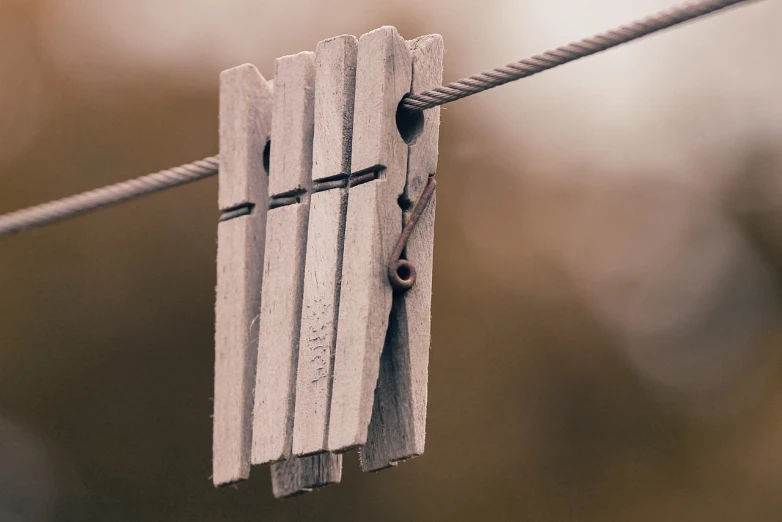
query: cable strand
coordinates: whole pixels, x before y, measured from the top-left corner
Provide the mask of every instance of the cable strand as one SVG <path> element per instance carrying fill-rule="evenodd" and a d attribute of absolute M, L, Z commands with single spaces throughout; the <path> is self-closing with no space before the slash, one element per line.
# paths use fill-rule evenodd
<path fill-rule="evenodd" d="M 622 26 L 495 69 L 476 74 L 431 90 L 407 96 L 400 106 L 411 111 L 422 111 L 470 96 L 568 63 L 695 19 L 733 6 L 759 0 L 697 0 L 686 3 Z M 218 171 L 219 163 L 218 155 L 128 181 L 101 188 L 0 216 L 0 236 L 6 235 L 81 214 L 152 193 L 215 175 Z"/>
<path fill-rule="evenodd" d="M 701 0 L 686 3 L 622 26 L 516 62 L 471 76 L 428 91 L 411 95 L 405 98 L 402 104 L 403 108 L 412 111 L 422 111 L 476 94 L 501 85 L 537 74 L 576 60 L 586 57 L 663 30 L 736 5 L 757 0 Z"/>
<path fill-rule="evenodd" d="M 218 173 L 219 163 L 219 156 L 213 156 L 191 163 L 161 171 L 131 180 L 100 188 L 0 216 L 0 236 L 6 235 L 88 212 L 145 195 L 209 177 Z"/>

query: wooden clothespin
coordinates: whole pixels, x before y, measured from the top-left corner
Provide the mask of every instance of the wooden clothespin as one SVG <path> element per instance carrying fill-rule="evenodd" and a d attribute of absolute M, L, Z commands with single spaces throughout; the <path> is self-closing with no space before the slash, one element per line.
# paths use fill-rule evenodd
<path fill-rule="evenodd" d="M 315 125 L 312 174 L 313 192 L 311 199 L 304 286 L 297 382 L 293 450 L 296 455 L 315 454 L 327 450 L 328 416 L 331 397 L 332 363 L 336 341 L 345 221 L 348 199 L 348 179 L 350 171 L 356 65 L 358 41 L 354 36 L 345 35 L 319 42 L 316 50 L 315 109 Z"/>
<path fill-rule="evenodd" d="M 409 143 L 406 185 L 401 201 L 404 207 L 403 220 L 405 227 L 413 226 L 404 252 L 415 273 L 413 286 L 403 293 L 395 292 L 388 329 L 380 362 L 380 367 L 368 437 L 361 454 L 363 471 L 377 471 L 423 453 L 425 442 L 428 385 L 428 365 L 431 334 L 431 307 L 435 209 L 434 178 L 437 166 L 440 117 L 440 108 L 436 107 L 421 114 L 411 115 L 398 121 L 403 138 Z M 413 60 L 412 94 L 438 88 L 442 83 L 444 45 L 441 35 L 427 35 L 409 42 Z M 399 269 L 391 265 L 389 269 Z"/>
<path fill-rule="evenodd" d="M 340 481 L 341 474 L 341 456 L 326 454 L 296 459 L 292 454 L 296 378 L 305 258 L 310 201 L 313 133 L 314 129 L 314 53 L 304 52 L 296 55 L 278 58 L 276 66 L 270 161 L 269 201 L 259 325 L 258 368 L 256 381 L 253 426 L 252 460 L 254 464 L 272 463 L 273 490 L 276 497 L 286 497 Z"/>
<path fill-rule="evenodd" d="M 316 54 L 306 52 L 277 59 L 274 92 L 251 65 L 224 72 L 221 90 L 221 179 L 220 208 L 225 211 L 219 229 L 215 415 L 215 484 L 226 484 L 248 477 L 250 464 L 271 464 L 274 496 L 287 497 L 341 480 L 341 452 L 363 446 L 362 467 L 374 472 L 423 452 L 425 432 L 434 219 L 434 175 L 437 159 L 439 108 L 423 114 L 397 111 L 403 96 L 441 85 L 443 42 L 436 34 L 405 43 L 393 27 L 384 27 L 361 37 L 343 36 L 320 42 Z M 269 177 L 254 178 L 247 173 L 259 173 L 266 158 Z M 257 336 L 257 373 L 252 366 Z"/>
<path fill-rule="evenodd" d="M 222 72 L 220 79 L 220 159 L 218 203 L 222 214 L 218 227 L 214 404 L 213 427 L 213 483 L 218 486 L 227 485 L 248 478 L 250 470 L 251 422 L 258 336 L 257 314 L 259 309 L 268 200 L 267 177 L 264 167 L 264 149 L 271 133 L 273 91 L 254 66 L 246 64 Z"/>
<path fill-rule="evenodd" d="M 329 424 L 328 449 L 337 452 L 364 446 L 363 464 L 364 470 L 377 470 L 421 453 L 424 445 L 428 362 L 434 206 L 417 206 L 423 195 L 431 196 L 434 186 L 431 179 L 436 167 L 439 113 L 404 115 L 397 121 L 399 103 L 410 91 L 440 84 L 442 76 L 442 39 L 435 35 L 408 42 L 401 38 L 393 27 L 384 27 L 361 36 L 358 52 L 352 154 L 352 169 L 346 225 L 333 387 Z M 414 232 L 406 252 L 420 279 L 417 292 L 395 297 L 389 277 L 389 262 L 402 233 L 404 217 L 401 205 L 419 210 L 421 229 Z"/>

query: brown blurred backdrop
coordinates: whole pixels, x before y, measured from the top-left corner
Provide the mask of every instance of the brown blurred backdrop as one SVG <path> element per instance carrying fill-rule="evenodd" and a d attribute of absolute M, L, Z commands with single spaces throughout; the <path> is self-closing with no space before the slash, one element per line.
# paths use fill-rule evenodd
<path fill-rule="evenodd" d="M 364 476 L 350 455 L 342 485 L 284 503 L 273 500 L 264 468 L 236 489 L 215 490 L 210 481 L 213 315 L 217 206 L 213 179 L 0 241 L 0 522 L 113 521 L 395 520 L 770 521 L 782 520 L 782 314 L 780 310 L 782 250 L 782 4 L 765 1 L 454 104 L 443 111 L 440 165 L 427 453 L 391 471 Z M 0 213 L 216 154 L 218 71 L 249 61 L 271 78 L 274 57 L 313 48 L 320 39 L 393 23 L 407 38 L 438 31 L 446 40 L 446 81 L 493 67 L 670 6 L 670 0 L 387 0 L 379 3 L 354 0 L 0 0 Z"/>

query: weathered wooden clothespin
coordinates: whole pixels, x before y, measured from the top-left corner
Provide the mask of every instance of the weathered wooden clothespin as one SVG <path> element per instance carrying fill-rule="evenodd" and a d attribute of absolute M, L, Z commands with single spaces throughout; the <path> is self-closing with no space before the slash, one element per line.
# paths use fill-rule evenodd
<path fill-rule="evenodd" d="M 316 54 L 307 52 L 277 59 L 274 91 L 250 65 L 223 72 L 221 91 L 221 179 L 220 208 L 225 212 L 219 228 L 216 387 L 215 391 L 215 484 L 226 484 L 248 477 L 250 464 L 271 464 L 274 496 L 287 497 L 340 481 L 342 452 L 361 446 L 364 471 L 379 470 L 423 452 L 425 433 L 434 221 L 434 175 L 437 161 L 439 109 L 409 114 L 398 109 L 403 96 L 441 85 L 443 42 L 437 34 L 406 42 L 393 27 L 384 27 L 360 37 L 342 36 L 320 42 Z M 265 160 L 268 177 L 249 175 L 260 172 Z M 257 371 L 252 370 L 257 337 Z M 237 198 L 222 194 L 245 190 Z"/>
<path fill-rule="evenodd" d="M 260 307 L 258 359 L 253 424 L 252 464 L 272 463 L 272 480 L 275 497 L 286 497 L 340 481 L 341 474 L 341 456 L 326 454 L 293 459 L 292 448 L 296 382 L 304 270 L 310 202 L 313 134 L 314 130 L 314 88 L 315 68 L 313 52 L 304 52 L 296 55 L 279 58 L 276 67 L 269 180 L 269 198 L 261 303 Z"/>
<path fill-rule="evenodd" d="M 357 64 L 350 188 L 346 223 L 333 384 L 327 448 L 336 452 L 364 446 L 362 462 L 365 470 L 378 470 L 421 453 L 424 447 L 429 339 L 434 205 L 425 204 L 433 194 L 439 123 L 439 112 L 407 114 L 398 112 L 399 103 L 407 93 L 439 85 L 442 77 L 442 39 L 436 35 L 405 42 L 393 27 L 384 27 L 361 36 Z M 413 231 L 406 253 L 410 263 L 392 261 L 392 256 L 405 254 L 399 250 L 405 217 L 417 217 L 421 228 Z M 391 280 L 403 288 L 418 272 L 418 291 L 395 296 Z"/>
<path fill-rule="evenodd" d="M 397 271 L 396 276 L 403 279 L 401 287 L 412 284 L 408 290 L 395 293 L 388 329 L 381 357 L 379 374 L 367 439 L 362 451 L 362 466 L 365 471 L 376 471 L 424 453 L 428 389 L 428 366 L 431 335 L 431 312 L 435 206 L 434 179 L 438 156 L 440 108 L 436 107 L 423 113 L 400 118 L 398 122 L 403 137 L 409 144 L 406 185 L 400 201 L 405 209 L 403 224 L 410 233 L 406 243 L 396 243 L 398 248 L 404 245 L 407 264 L 390 261 L 389 271 Z M 409 42 L 413 60 L 412 94 L 438 88 L 442 83 L 444 46 L 441 35 L 428 35 Z"/>
<path fill-rule="evenodd" d="M 332 363 L 336 341 L 345 221 L 348 199 L 348 180 L 350 169 L 356 65 L 358 41 L 354 36 L 345 35 L 320 42 L 316 50 L 315 107 L 315 126 L 312 169 L 313 191 L 311 199 L 303 300 L 297 383 L 293 450 L 296 455 L 315 454 L 327 450 L 328 423 L 333 368 Z"/>
<path fill-rule="evenodd" d="M 218 227 L 215 360 L 215 377 L 213 426 L 213 481 L 215 485 L 226 485 L 248 478 L 250 470 L 251 424 L 258 337 L 257 315 L 260 305 L 266 222 L 268 204 L 267 177 L 264 167 L 264 149 L 271 133 L 272 109 L 272 90 L 254 66 L 247 64 L 222 72 L 220 83 L 220 159 L 218 204 L 222 214 Z"/>

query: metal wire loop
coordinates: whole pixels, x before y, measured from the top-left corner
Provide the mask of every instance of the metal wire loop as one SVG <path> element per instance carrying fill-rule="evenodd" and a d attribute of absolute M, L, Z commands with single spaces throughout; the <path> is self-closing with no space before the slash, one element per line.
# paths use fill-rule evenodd
<path fill-rule="evenodd" d="M 389 281 L 395 292 L 402 293 L 410 289 L 414 286 L 416 279 L 416 271 L 414 265 L 406 259 L 401 258 L 408 241 L 411 234 L 432 197 L 436 187 L 436 182 L 434 178 L 430 177 L 427 186 L 415 206 L 407 222 L 391 255 L 388 268 L 388 275 Z"/>

